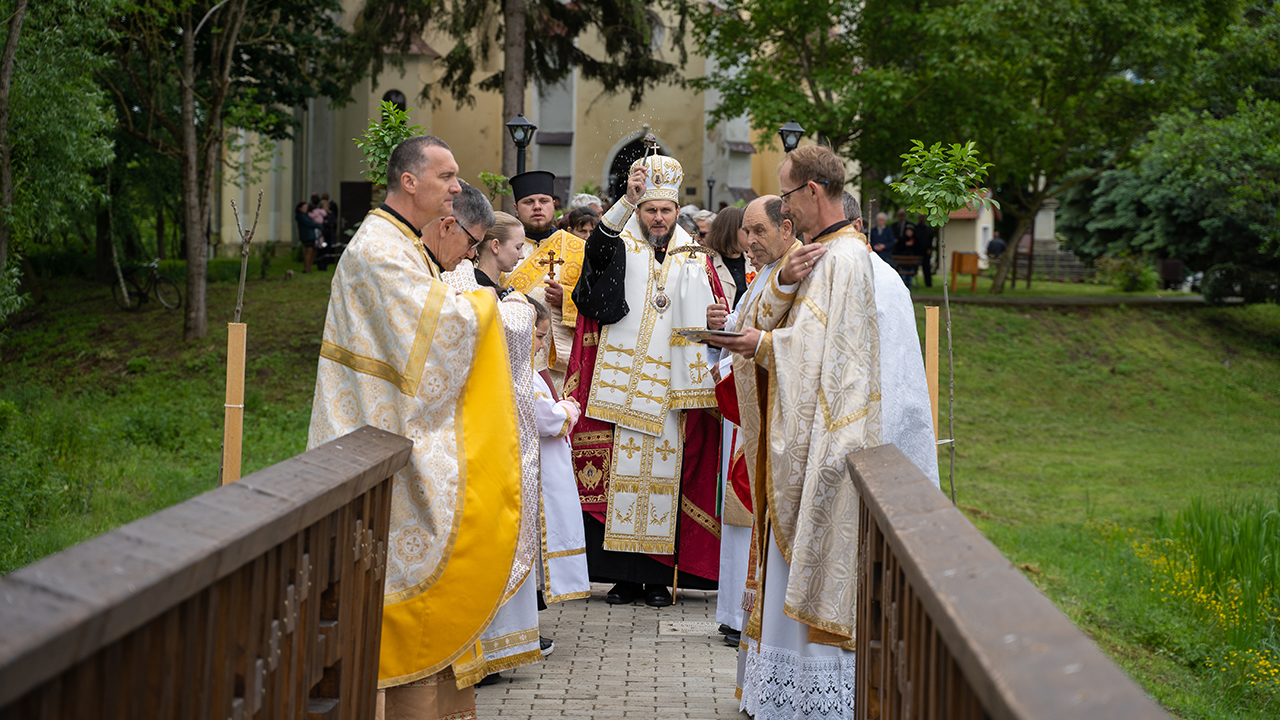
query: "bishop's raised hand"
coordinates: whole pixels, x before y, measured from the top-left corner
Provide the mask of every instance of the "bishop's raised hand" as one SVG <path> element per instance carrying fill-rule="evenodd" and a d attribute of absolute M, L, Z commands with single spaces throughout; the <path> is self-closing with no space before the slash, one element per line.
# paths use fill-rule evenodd
<path fill-rule="evenodd" d="M 647 183 L 647 169 L 643 164 L 633 169 L 628 179 L 626 193 L 626 198 L 633 206 L 638 204 L 640 199 L 644 194 Z"/>

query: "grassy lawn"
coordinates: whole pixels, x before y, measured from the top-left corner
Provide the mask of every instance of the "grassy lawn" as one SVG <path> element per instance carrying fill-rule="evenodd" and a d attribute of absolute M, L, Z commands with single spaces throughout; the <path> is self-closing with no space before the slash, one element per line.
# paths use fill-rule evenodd
<path fill-rule="evenodd" d="M 1013 289 L 1006 283 L 1004 295 L 1015 297 L 1102 296 L 1131 297 L 1172 296 L 1189 296 L 1194 294 L 1175 291 L 1161 291 L 1126 293 L 1109 284 L 1061 282 L 1033 279 L 1029 290 L 1024 279 L 1020 279 Z M 967 275 L 957 275 L 955 286 L 949 290 L 953 295 L 988 294 L 992 285 L 992 277 L 988 275 L 979 275 L 976 293 L 971 293 L 971 277 Z M 923 275 L 917 275 L 913 296 L 942 296 L 942 277 L 934 276 L 934 287 L 924 287 Z"/>
<path fill-rule="evenodd" d="M 1192 718 L 1275 718 L 1280 685 L 1248 685 L 1254 675 L 1221 669 L 1232 657 L 1214 620 L 1170 595 L 1144 542 L 1165 535 L 1170 520 L 1199 496 L 1211 502 L 1261 495 L 1274 505 L 1280 494 L 1280 307 L 1077 308 L 1043 309 L 952 306 L 956 357 L 957 495 L 962 509 L 1038 586 L 1177 716 Z M 65 279 L 49 283 L 49 301 L 14 318 L 0 353 L 0 573 L 213 487 L 220 458 L 226 330 L 236 293 L 232 283 L 210 285 L 210 337 L 196 343 L 181 340 L 182 316 L 148 305 L 135 314 L 115 309 L 107 287 Z M 249 281 L 244 319 L 250 328 L 244 472 L 267 466 L 303 451 L 330 274 L 278 278 L 290 264 L 277 260 L 271 279 Z M 1066 284 L 1062 291 L 1114 292 L 1107 286 Z M 1031 293 L 1047 295 L 1054 284 L 1036 281 Z"/>

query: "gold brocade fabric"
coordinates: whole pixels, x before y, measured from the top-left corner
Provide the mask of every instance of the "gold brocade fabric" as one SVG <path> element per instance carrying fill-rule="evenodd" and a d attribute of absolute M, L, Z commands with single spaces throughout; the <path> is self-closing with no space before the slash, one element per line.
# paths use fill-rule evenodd
<path fill-rule="evenodd" d="M 311 448 L 368 424 L 413 440 L 410 464 L 393 477 L 379 679 L 381 688 L 405 683 L 440 672 L 474 644 L 503 599 L 516 549 L 520 508 L 520 460 L 514 399 L 507 369 L 505 340 L 492 295 L 487 292 L 459 294 L 442 281 L 415 234 L 388 214 L 374 210 L 361 225 L 335 270 L 321 348 L 308 442 Z"/>
<path fill-rule="evenodd" d="M 878 334 L 872 268 L 864 239 L 852 229 L 846 228 L 818 239 L 828 251 L 791 296 L 780 291 L 777 274 L 786 262 L 782 260 L 755 303 L 741 314 L 740 330 L 750 323 L 767 332 L 754 362 L 735 355 L 734 368 L 747 456 L 755 506 L 757 542 L 767 542 L 766 523 L 771 524 L 780 550 L 791 566 L 784 610 L 792 618 L 810 626 L 810 641 L 847 646 L 854 633 L 858 507 L 857 492 L 848 478 L 843 458 L 850 452 L 880 444 L 881 435 Z M 758 388 L 755 364 L 766 368 L 767 388 Z M 768 404 L 763 428 L 758 397 Z"/>
<path fill-rule="evenodd" d="M 551 267 L 556 267 L 554 278 L 565 287 L 563 299 L 559 306 L 547 306 L 552 315 L 551 331 L 553 340 L 535 364 L 539 368 L 546 366 L 551 370 L 558 389 L 562 386 L 573 339 L 573 330 L 576 325 L 578 312 L 571 295 L 581 273 L 586 241 L 564 230 L 559 230 L 540 243 L 526 238 L 523 260 L 501 280 L 504 287 L 512 287 L 545 304 L 545 283 Z"/>

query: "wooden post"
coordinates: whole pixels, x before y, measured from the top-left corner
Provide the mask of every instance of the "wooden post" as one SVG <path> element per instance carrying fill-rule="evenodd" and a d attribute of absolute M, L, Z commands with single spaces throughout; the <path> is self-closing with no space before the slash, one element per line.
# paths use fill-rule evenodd
<path fill-rule="evenodd" d="M 247 328 L 244 323 L 228 323 L 228 332 L 227 371 L 222 471 L 221 484 L 226 485 L 241 478 L 241 458 L 244 403 L 244 386 Z"/>
<path fill-rule="evenodd" d="M 929 396 L 931 405 L 933 426 L 935 433 L 935 443 L 939 438 L 938 420 L 939 404 L 939 393 L 938 389 L 939 371 L 939 308 L 935 306 L 925 306 L 925 366 Z"/>

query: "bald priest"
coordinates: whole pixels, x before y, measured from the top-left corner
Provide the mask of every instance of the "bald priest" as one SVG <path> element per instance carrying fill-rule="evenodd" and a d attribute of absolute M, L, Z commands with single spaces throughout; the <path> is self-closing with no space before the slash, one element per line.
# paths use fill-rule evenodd
<path fill-rule="evenodd" d="M 625 195 L 607 213 L 587 241 L 582 271 L 572 295 L 579 314 L 564 392 L 578 399 L 585 412 L 573 435 L 574 468 L 584 513 L 588 567 L 592 581 L 616 583 L 605 599 L 615 605 L 642 598 L 655 608 L 670 605 L 674 566 L 679 566 L 679 587 L 714 589 L 718 578 L 720 525 L 716 513 L 719 420 L 707 410 L 717 405 L 706 348 L 683 339 L 680 329 L 705 329 L 705 308 L 715 300 L 717 281 L 706 260 L 707 251 L 676 225 L 678 194 L 684 177 L 681 165 L 672 158 L 654 155 L 639 159 L 632 167 Z"/>

